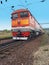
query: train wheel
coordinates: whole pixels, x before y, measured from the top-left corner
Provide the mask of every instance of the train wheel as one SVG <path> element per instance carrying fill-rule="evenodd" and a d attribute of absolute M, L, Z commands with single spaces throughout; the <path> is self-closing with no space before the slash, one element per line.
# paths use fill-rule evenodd
<path fill-rule="evenodd" d="M 30 37 L 29 35 L 28 40 L 30 40 L 35 37 L 35 32 L 33 31 L 31 32 L 30 33 Z"/>
<path fill-rule="evenodd" d="M 40 35 L 39 34 L 38 30 L 37 32 L 36 30 L 36 36 Z"/>

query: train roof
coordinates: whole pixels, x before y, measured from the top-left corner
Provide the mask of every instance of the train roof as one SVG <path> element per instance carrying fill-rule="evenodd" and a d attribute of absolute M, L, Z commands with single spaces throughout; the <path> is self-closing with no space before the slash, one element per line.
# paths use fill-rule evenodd
<path fill-rule="evenodd" d="M 11 14 L 14 14 L 20 12 L 29 11 L 26 9 L 20 9 L 15 11 Z"/>

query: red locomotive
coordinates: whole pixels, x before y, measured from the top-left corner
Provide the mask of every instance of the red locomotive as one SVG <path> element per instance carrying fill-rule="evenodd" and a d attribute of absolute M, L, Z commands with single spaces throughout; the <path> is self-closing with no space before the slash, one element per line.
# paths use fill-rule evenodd
<path fill-rule="evenodd" d="M 32 15 L 29 10 L 25 9 L 21 9 L 17 10 L 12 13 L 12 18 L 11 16 L 12 20 L 12 31 L 13 39 L 19 40 L 23 39 L 21 40 L 27 40 L 27 39 L 35 36 L 40 34 L 44 32 L 40 25 Z"/>

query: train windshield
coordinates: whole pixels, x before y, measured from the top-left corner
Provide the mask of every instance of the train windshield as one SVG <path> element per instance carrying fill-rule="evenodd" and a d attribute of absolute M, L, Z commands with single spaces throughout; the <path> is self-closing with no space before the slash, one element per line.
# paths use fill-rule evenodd
<path fill-rule="evenodd" d="M 12 15 L 12 19 L 14 19 L 18 18 L 18 14 L 17 13 Z"/>
<path fill-rule="evenodd" d="M 20 17 L 24 18 L 22 17 L 28 17 L 28 12 L 20 12 Z"/>

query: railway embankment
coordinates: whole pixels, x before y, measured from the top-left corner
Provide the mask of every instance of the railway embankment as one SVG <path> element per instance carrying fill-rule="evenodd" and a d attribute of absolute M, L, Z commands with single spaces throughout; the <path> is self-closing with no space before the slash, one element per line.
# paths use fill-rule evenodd
<path fill-rule="evenodd" d="M 37 37 L 36 38 L 29 41 L 22 41 L 16 42 L 16 44 L 21 43 L 23 43 L 18 46 L 15 45 L 10 47 L 9 48 L 4 50 L 0 52 L 0 65 L 34 65 L 35 60 L 36 62 L 36 56 L 35 58 L 36 54 L 36 53 L 39 49 L 41 47 L 45 45 L 48 45 L 48 41 L 49 42 L 47 34 L 44 34 L 44 35 Z M 44 51 L 44 53 L 46 49 L 46 51 L 49 49 L 46 48 Z M 40 65 L 40 63 L 38 64 Z M 15 44 L 15 43 L 14 42 L 14 44 Z M 42 55 L 41 54 L 41 56 L 42 56 Z M 44 57 L 43 56 L 43 58 L 44 58 Z"/>
<path fill-rule="evenodd" d="M 38 52 L 37 50 L 34 54 L 34 60 L 33 65 L 49 65 L 49 35 L 45 34 L 46 35 L 43 35 L 41 40 L 41 44 L 38 50 Z"/>

